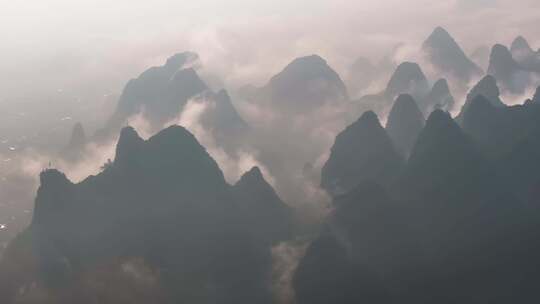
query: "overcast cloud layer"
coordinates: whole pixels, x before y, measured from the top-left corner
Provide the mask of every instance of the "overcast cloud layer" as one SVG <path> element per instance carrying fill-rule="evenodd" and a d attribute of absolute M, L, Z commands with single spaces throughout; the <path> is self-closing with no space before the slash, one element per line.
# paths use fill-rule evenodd
<path fill-rule="evenodd" d="M 388 0 L 329 1 L 317 0 L 302 0 L 282 2 L 237 0 L 221 1 L 201 0 L 197 1 L 83 0 L 47 0 L 13 1 L 1 0 L 0 34 L 2 38 L 0 62 L 0 100 L 18 97 L 32 98 L 34 92 L 68 88 L 82 95 L 117 93 L 129 78 L 135 76 L 150 65 L 159 64 L 173 53 L 185 50 L 192 50 L 199 53 L 207 69 L 222 80 L 216 83 L 231 87 L 240 86 L 246 83 L 262 84 L 294 57 L 316 53 L 326 58 L 340 73 L 360 55 L 376 59 L 387 53 L 399 43 L 418 44 L 438 25 L 446 27 L 469 53 L 481 45 L 491 45 L 497 42 L 508 44 L 519 34 L 524 35 L 535 49 L 540 47 L 540 33 L 537 29 L 540 19 L 540 2 L 536 0 L 456 0 L 446 1 L 412 0 L 408 1 Z"/>

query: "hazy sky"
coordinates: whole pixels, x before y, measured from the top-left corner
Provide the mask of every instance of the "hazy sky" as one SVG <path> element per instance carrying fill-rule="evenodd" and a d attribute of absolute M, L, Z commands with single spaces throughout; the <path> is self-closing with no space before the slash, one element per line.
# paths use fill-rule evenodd
<path fill-rule="evenodd" d="M 0 70 L 0 97 L 33 87 L 73 87 L 85 89 L 90 86 L 99 90 L 120 90 L 128 77 L 134 77 L 149 65 L 158 64 L 173 53 L 185 50 L 192 50 L 198 52 L 206 66 L 221 77 L 230 85 L 239 85 L 246 82 L 261 83 L 296 56 L 317 53 L 328 59 L 337 70 L 342 70 L 360 55 L 376 58 L 386 53 L 398 43 L 403 42 L 413 46 L 419 45 L 435 26 L 442 25 L 470 52 L 480 45 L 490 46 L 497 41 L 508 45 L 517 34 L 524 34 L 535 48 L 540 47 L 540 0 L 459 0 L 443 1 L 421 0 L 291 0 L 287 1 L 265 0 L 208 0 L 186 1 L 158 0 L 38 0 L 16 1 L 0 0 Z"/>

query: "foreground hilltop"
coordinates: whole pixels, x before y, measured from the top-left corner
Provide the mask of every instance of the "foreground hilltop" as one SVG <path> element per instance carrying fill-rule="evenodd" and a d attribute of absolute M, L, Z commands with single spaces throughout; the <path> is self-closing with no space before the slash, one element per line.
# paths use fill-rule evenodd
<path fill-rule="evenodd" d="M 3 262 L 2 282 L 11 282 L 1 294 L 3 303 L 9 303 L 21 288 L 44 288 L 56 298 L 78 301 L 79 296 L 70 283 L 74 277 L 84 276 L 87 270 L 97 266 L 138 257 L 152 269 L 166 269 L 160 277 L 161 296 L 172 301 L 184 300 L 199 301 L 201 296 L 214 303 L 237 303 L 246 299 L 259 303 L 269 303 L 271 299 L 267 274 L 271 271 L 270 246 L 291 237 L 293 212 L 275 193 L 257 168 L 252 169 L 233 187 L 227 184 L 218 165 L 192 135 L 182 127 L 172 126 L 143 141 L 132 127 L 123 128 L 118 142 L 114 161 L 105 167 L 104 171 L 77 184 L 71 183 L 63 173 L 53 169 L 44 170 L 40 175 L 41 183 L 36 197 L 34 217 L 31 225 L 10 247 Z M 22 257 L 14 253 L 27 246 L 32 249 L 28 256 Z M 28 265 L 37 265 L 31 271 Z"/>
<path fill-rule="evenodd" d="M 540 176 L 538 168 L 540 161 L 539 131 L 540 127 L 540 105 L 533 98 L 522 105 L 510 106 L 496 104 L 480 93 L 496 91 L 488 79 L 470 94 L 472 99 L 464 109 L 461 126 L 446 112 L 436 109 L 422 126 L 421 116 L 411 96 L 403 95 L 396 101 L 387 130 L 377 127 L 378 135 L 366 136 L 374 133 L 377 117 L 369 111 L 338 136 L 323 171 L 323 185 L 333 197 L 333 210 L 320 234 L 309 246 L 296 271 L 293 282 L 298 303 L 433 303 L 497 303 L 537 301 L 540 297 L 535 286 L 540 280 L 540 265 L 536 257 L 540 254 L 539 235 L 540 212 L 537 207 L 540 197 Z M 392 144 L 381 145 L 381 139 L 390 137 L 384 131 L 392 132 L 392 142 L 401 148 L 406 137 L 416 135 L 410 155 L 400 166 L 384 157 L 392 148 Z M 489 97 L 498 97 L 498 91 Z M 381 180 L 381 171 L 387 174 Z M 396 138 L 397 131 L 404 133 Z"/>

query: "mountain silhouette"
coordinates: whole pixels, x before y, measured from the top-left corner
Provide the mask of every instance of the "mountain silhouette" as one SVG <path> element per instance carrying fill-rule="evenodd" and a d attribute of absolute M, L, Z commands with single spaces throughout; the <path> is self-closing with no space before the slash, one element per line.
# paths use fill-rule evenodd
<path fill-rule="evenodd" d="M 68 282 L 81 268 L 118 258 L 141 257 L 152 267 L 166 269 L 161 278 L 166 297 L 170 300 L 208 301 L 218 303 L 237 303 L 242 299 L 250 299 L 258 303 L 270 303 L 271 298 L 267 280 L 270 269 L 270 244 L 289 238 L 292 220 L 291 211 L 279 198 L 257 169 L 250 170 L 234 187 L 227 184 L 219 167 L 191 133 L 182 127 L 172 126 L 143 141 L 132 127 L 123 128 L 118 142 L 115 160 L 100 173 L 79 183 L 72 183 L 59 170 L 49 169 L 41 173 L 41 182 L 36 199 L 34 216 L 31 225 L 25 233 L 31 235 L 21 246 L 30 242 L 35 249 L 37 268 L 35 276 L 42 278 L 44 285 L 69 288 Z M 208 288 L 217 283 L 220 289 Z M 231 279 L 231 270 L 236 274 Z"/>
<path fill-rule="evenodd" d="M 527 40 L 523 36 L 519 36 L 512 42 L 510 50 L 513 58 L 518 62 L 522 69 L 528 70 L 533 72 L 540 73 L 540 52 L 534 51 L 530 46 Z"/>
<path fill-rule="evenodd" d="M 238 201 L 243 203 L 239 208 L 246 213 L 245 218 L 252 220 L 250 226 L 255 227 L 258 234 L 256 238 L 264 241 L 270 244 L 275 244 L 290 239 L 293 233 L 293 211 L 281 200 L 272 187 L 264 178 L 259 168 L 254 166 L 250 171 L 246 172 L 234 186 L 233 189 L 238 197 Z"/>
<path fill-rule="evenodd" d="M 221 90 L 216 93 L 210 92 L 203 94 L 201 102 L 206 103 L 205 111 L 201 114 L 200 121 L 201 126 L 210 132 L 217 145 L 221 147 L 230 155 L 234 155 L 239 147 L 245 144 L 243 141 L 250 130 L 250 126 L 246 123 L 236 110 L 227 91 Z"/>
<path fill-rule="evenodd" d="M 356 122 L 349 126 L 337 136 L 334 144 L 331 149 L 331 153 L 328 160 L 322 168 L 321 185 L 327 192 L 333 196 L 345 193 L 364 181 L 372 181 L 377 182 L 383 185 L 388 185 L 398 172 L 402 164 L 402 158 L 396 150 L 390 138 L 385 130 L 381 125 L 376 114 L 370 111 L 363 114 Z"/>
<path fill-rule="evenodd" d="M 397 150 L 404 156 L 408 156 L 412 149 L 420 132 L 424 125 L 425 120 L 416 103 L 410 95 L 406 94 L 401 94 L 396 100 L 389 114 L 386 130 L 389 136 L 392 140 Z"/>
<path fill-rule="evenodd" d="M 453 78 L 464 82 L 468 82 L 475 77 L 483 74 L 483 70 L 470 60 L 457 43 L 443 27 L 437 27 L 423 44 L 422 48 L 434 66 L 443 73 L 453 77 Z"/>
<path fill-rule="evenodd" d="M 522 55 L 528 55 L 534 53 L 533 49 L 530 46 L 527 40 L 522 36 L 517 36 L 513 41 L 511 45 L 510 50 L 513 56 L 518 57 L 520 57 L 521 53 L 526 53 Z"/>
<path fill-rule="evenodd" d="M 499 44 L 496 44 L 492 49 L 490 57 L 490 61 L 488 69 L 488 73 L 496 78 L 502 89 L 514 94 L 522 94 L 530 83 L 531 79 L 530 80 L 531 74 L 527 71 L 522 69 L 519 64 L 515 61 L 507 47 Z"/>
<path fill-rule="evenodd" d="M 293 283 L 299 303 L 331 303 L 337 301 L 348 303 L 370 302 L 377 303 L 429 303 L 434 300 L 449 303 L 467 303 L 488 302 L 492 299 L 537 299 L 533 286 L 540 276 L 536 268 L 538 263 L 535 257 L 540 250 L 538 243 L 537 219 L 539 214 L 535 206 L 525 204 L 512 193 L 516 191 L 533 202 L 538 196 L 538 169 L 533 165 L 523 169 L 538 156 L 537 133 L 540 128 L 530 128 L 530 137 L 515 146 L 516 150 L 496 166 L 482 155 L 476 144 L 453 120 L 448 113 L 436 109 L 429 117 L 403 170 L 394 181 L 389 192 L 376 183 L 365 181 L 343 194 L 334 197 L 333 210 L 320 234 L 309 246 L 296 271 Z M 490 116 L 512 107 L 498 108 L 481 95 L 477 95 L 469 107 L 470 114 L 475 113 Z M 515 184 L 501 179 L 501 172 L 522 172 Z M 524 187 L 512 189 L 517 183 Z M 515 276 L 525 280 L 514 281 Z"/>
<path fill-rule="evenodd" d="M 524 140 L 535 127 L 540 116 L 538 112 L 539 107 L 537 103 L 530 100 L 522 105 L 517 105 L 505 107 L 495 107 L 480 95 L 471 103 L 468 109 L 463 115 L 463 120 L 462 124 L 464 131 L 468 133 L 475 141 L 486 155 L 494 159 L 498 159 L 510 153 L 520 141 Z"/>
<path fill-rule="evenodd" d="M 125 87 L 120 97 L 117 108 L 108 123 L 108 128 L 114 128 L 123 124 L 131 116 L 143 111 L 150 123 L 159 124 L 169 120 L 180 112 L 182 108 L 189 99 L 209 89 L 204 82 L 199 78 L 195 70 L 190 67 L 192 63 L 198 60 L 198 55 L 190 52 L 185 52 L 170 57 L 163 66 L 149 68 L 138 77 L 129 81 Z"/>
<path fill-rule="evenodd" d="M 429 117 L 424 128 L 420 134 L 411 154 L 405 169 L 400 186 L 405 193 L 402 197 L 408 197 L 418 203 L 425 202 L 425 211 L 434 208 L 450 208 L 447 213 L 439 213 L 454 220 L 455 210 L 450 211 L 450 209 L 462 207 L 466 209 L 470 208 L 474 209 L 475 200 L 478 193 L 486 190 L 486 180 L 490 175 L 489 165 L 470 139 L 453 120 L 449 114 L 440 110 L 436 110 Z M 442 219 L 434 221 L 437 225 L 443 223 Z M 455 225 L 455 222 L 447 221 L 446 225 Z"/>
<path fill-rule="evenodd" d="M 274 107 L 283 111 L 294 113 L 299 113 L 308 112 L 327 103 L 334 103 L 348 100 L 348 94 L 345 85 L 338 74 L 330 67 L 324 59 L 317 55 L 310 55 L 312 56 L 301 57 L 294 60 L 289 64 L 279 73 L 271 78 L 268 84 L 260 90 L 260 97 Z"/>
<path fill-rule="evenodd" d="M 505 188 L 497 177 L 496 171 L 490 162 L 486 159 L 473 141 L 452 119 L 448 114 L 437 109 L 429 117 L 424 128 L 419 137 L 397 186 L 399 197 L 410 202 L 419 213 L 417 223 L 424 221 L 426 240 L 438 242 L 444 242 L 448 239 L 458 238 L 462 241 L 469 241 L 464 238 L 455 235 L 456 231 L 461 231 L 467 224 L 476 227 L 475 233 L 488 233 L 490 226 L 482 221 L 490 221 L 489 225 L 494 224 L 492 216 L 500 216 L 511 209 L 515 200 L 510 189 Z M 473 108 L 491 106 L 486 100 L 477 99 Z M 480 223 L 486 224 L 481 228 L 476 226 Z M 489 220 L 484 217 L 490 216 Z"/>
<path fill-rule="evenodd" d="M 502 107 L 505 105 L 500 98 L 500 92 L 499 88 L 497 84 L 497 80 L 492 75 L 487 75 L 480 80 L 471 90 L 468 94 L 466 101 L 470 102 L 475 99 L 478 95 L 482 95 L 496 107 Z"/>
<path fill-rule="evenodd" d="M 417 63 L 409 62 L 402 62 L 396 69 L 392 75 L 384 91 L 373 95 L 366 95 L 354 102 L 357 108 L 354 112 L 355 114 L 367 111 L 373 111 L 380 115 L 385 116 L 390 109 L 395 99 L 401 94 L 409 94 L 416 100 L 424 100 L 430 91 L 428 80 L 420 67 Z"/>
<path fill-rule="evenodd" d="M 436 109 L 441 109 L 445 111 L 450 111 L 454 109 L 455 101 L 451 93 L 446 79 L 440 79 L 436 81 L 428 95 L 423 99 L 423 105 L 420 106 L 424 115 L 428 115 Z"/>
<path fill-rule="evenodd" d="M 464 114 L 467 112 L 470 105 L 478 96 L 482 96 L 488 101 L 495 107 L 504 107 L 506 106 L 503 102 L 500 97 L 500 91 L 498 86 L 497 81 L 494 77 L 490 75 L 486 75 L 471 89 L 467 95 L 466 100 L 457 119 L 460 122 L 462 122 Z"/>
<path fill-rule="evenodd" d="M 68 143 L 61 153 L 61 157 L 66 160 L 73 161 L 79 160 L 81 158 L 88 140 L 84 129 L 82 123 L 76 123 L 73 127 L 72 131 L 71 136 Z"/>
<path fill-rule="evenodd" d="M 388 84 L 385 93 L 389 98 L 394 98 L 400 94 L 405 93 L 410 93 L 413 97 L 424 96 L 429 90 L 429 86 L 426 77 L 418 64 L 410 62 L 404 62 L 397 67 Z"/>

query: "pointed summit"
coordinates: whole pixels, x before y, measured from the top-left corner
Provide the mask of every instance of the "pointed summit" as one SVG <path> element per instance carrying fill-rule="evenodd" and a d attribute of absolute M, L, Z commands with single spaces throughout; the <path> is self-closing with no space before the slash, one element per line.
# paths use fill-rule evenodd
<path fill-rule="evenodd" d="M 409 94 L 401 94 L 396 100 L 390 112 L 387 124 L 386 129 L 396 148 L 403 156 L 408 156 L 412 149 L 420 132 L 424 125 L 424 118 L 415 101 Z"/>
<path fill-rule="evenodd" d="M 55 169 L 48 169 L 41 172 L 40 177 L 40 185 L 37 194 L 32 222 L 33 226 L 39 225 L 41 230 L 46 225 L 52 225 L 62 217 L 64 209 L 67 206 L 71 203 L 70 199 L 72 195 L 74 185 L 65 175 L 65 174 Z"/>
<path fill-rule="evenodd" d="M 83 155 L 85 146 L 87 142 L 87 138 L 83 127 L 81 123 L 76 123 L 73 127 L 72 131 L 71 136 L 68 143 L 65 147 L 60 153 L 64 160 L 71 161 L 76 161 L 80 159 Z"/>
<path fill-rule="evenodd" d="M 445 155 L 452 154 L 454 149 L 459 147 L 468 145 L 466 137 L 461 130 L 448 113 L 441 110 L 435 110 L 429 117 L 424 128 L 420 134 L 417 142 L 413 150 L 410 158 L 408 167 L 417 167 L 421 168 L 429 164 L 434 165 L 432 162 L 437 158 L 441 158 Z"/>
<path fill-rule="evenodd" d="M 501 108 L 506 106 L 500 98 L 500 91 L 496 79 L 492 75 L 487 75 L 479 81 L 471 90 L 468 94 L 465 103 L 460 112 L 458 120 L 462 121 L 464 113 L 468 112 L 468 108 L 474 99 L 475 100 L 480 95 L 487 99 L 493 106 Z"/>
<path fill-rule="evenodd" d="M 467 101 L 471 101 L 479 95 L 481 95 L 488 99 L 494 106 L 499 107 L 504 107 L 505 105 L 500 98 L 500 90 L 498 86 L 496 78 L 491 75 L 487 75 L 481 79 L 471 90 L 467 96 Z"/>
<path fill-rule="evenodd" d="M 492 49 L 488 71 L 489 74 L 495 77 L 503 89 L 515 94 L 521 94 L 529 84 L 530 80 L 530 76 L 528 72 L 521 69 L 519 64 L 515 61 L 507 47 L 497 43 Z"/>
<path fill-rule="evenodd" d="M 161 93 L 166 102 L 146 105 L 146 107 L 157 115 L 156 119 L 161 120 L 163 116 L 168 118 L 173 114 L 175 115 L 181 111 L 189 99 L 209 89 L 201 79 L 197 73 L 193 68 L 187 68 L 176 71 L 166 85 L 165 91 Z"/>
<path fill-rule="evenodd" d="M 130 80 L 126 85 L 119 99 L 117 108 L 110 119 L 104 133 L 116 134 L 116 132 L 127 120 L 131 116 L 140 113 L 144 110 L 145 117 L 152 126 L 160 126 L 178 114 L 189 99 L 209 89 L 204 82 L 200 79 L 193 67 L 194 63 L 198 60 L 198 55 L 191 52 L 185 52 L 170 57 L 164 65 L 152 67 L 143 72 L 139 77 Z"/>
<path fill-rule="evenodd" d="M 494 76 L 500 80 L 505 79 L 505 77 L 501 77 L 497 77 L 497 75 L 504 76 L 508 73 L 512 72 L 519 67 L 514 60 L 511 53 L 505 45 L 497 44 L 493 46 L 490 57 L 490 66 L 488 69 L 488 73 Z"/>
<path fill-rule="evenodd" d="M 388 84 L 385 93 L 387 97 L 393 99 L 400 94 L 408 93 L 415 97 L 424 96 L 429 90 L 428 82 L 425 75 L 420 67 L 417 63 L 409 62 L 403 62 L 397 67 Z"/>
<path fill-rule="evenodd" d="M 204 129 L 208 131 L 212 136 L 215 143 L 229 155 L 233 155 L 237 153 L 239 148 L 245 143 L 245 137 L 250 127 L 238 113 L 227 91 L 222 89 L 216 93 L 208 91 L 198 96 L 196 100 L 205 107 L 199 117 L 198 121 Z"/>
<path fill-rule="evenodd" d="M 171 72 L 173 73 L 179 70 L 190 66 L 200 59 L 199 58 L 198 54 L 191 52 L 187 52 L 179 53 L 172 56 L 168 58 L 165 64 L 165 68 Z"/>
<path fill-rule="evenodd" d="M 463 192 L 473 186 L 466 185 L 466 181 L 474 177 L 475 174 L 481 174 L 475 170 L 484 170 L 484 161 L 479 153 L 469 139 L 451 117 L 448 113 L 441 110 L 435 110 L 429 117 L 424 128 L 420 134 L 408 162 L 405 175 L 407 176 L 406 187 L 410 192 L 426 193 L 427 189 L 442 189 L 448 185 L 457 183 L 463 187 Z M 469 177 L 465 178 L 468 174 L 473 174 Z M 450 189 L 444 191 L 450 191 Z"/>
<path fill-rule="evenodd" d="M 68 142 L 68 147 L 77 148 L 83 147 L 86 143 L 86 135 L 82 124 L 79 122 L 74 125 L 69 143 Z"/>
<path fill-rule="evenodd" d="M 329 192 L 333 196 L 345 193 L 352 189 L 363 181 L 373 181 L 385 185 L 389 184 L 394 177 L 401 166 L 402 159 L 396 150 L 390 138 L 380 123 L 376 114 L 370 111 L 363 114 L 356 122 L 349 126 L 337 136 L 329 158 L 322 169 L 321 186 Z"/>
<path fill-rule="evenodd" d="M 129 126 L 122 129 L 120 133 L 119 139 L 117 144 L 115 158 L 115 164 L 122 166 L 128 162 L 132 157 L 136 156 L 143 145 L 144 141 L 138 134 L 134 128 Z"/>
<path fill-rule="evenodd" d="M 459 131 L 459 126 L 454 122 L 449 113 L 441 110 L 436 110 L 427 118 L 425 129 L 422 135 L 425 141 L 427 136 L 428 137 L 437 133 L 449 135 L 453 134 L 456 135 Z"/>
<path fill-rule="evenodd" d="M 309 111 L 324 104 L 348 100 L 348 94 L 345 85 L 340 77 L 328 64 L 324 59 L 317 55 L 310 55 L 312 56 L 301 57 L 294 60 L 289 64 L 279 73 L 273 77 L 266 86 L 262 89 L 265 96 L 273 105 L 278 107 L 285 111 L 302 112 Z"/>
<path fill-rule="evenodd" d="M 529 54 L 534 52 L 527 41 L 523 36 L 517 36 L 513 42 L 512 42 L 510 50 L 513 55 L 518 55 L 524 54 L 521 52 L 525 52 Z"/>
<path fill-rule="evenodd" d="M 468 58 L 462 49 L 446 30 L 441 27 L 437 27 L 424 43 L 422 48 L 434 66 L 444 73 L 446 73 L 455 78 L 468 82 L 473 77 L 482 74 L 482 70 Z"/>
<path fill-rule="evenodd" d="M 507 141 L 501 140 L 493 140 L 499 136 L 507 132 L 501 132 L 501 125 L 505 123 L 499 114 L 499 108 L 495 107 L 489 100 L 482 95 L 477 95 L 470 103 L 463 114 L 461 126 L 462 125 L 463 129 L 475 142 L 482 150 L 486 154 L 494 155 L 496 151 L 503 149 L 502 144 Z"/>
<path fill-rule="evenodd" d="M 446 111 L 450 111 L 454 108 L 455 101 L 450 91 L 447 80 L 443 78 L 436 81 L 427 97 L 424 100 L 424 105 L 422 106 L 422 110 L 425 115 L 429 115 L 432 111 L 436 109 L 440 109 Z"/>
<path fill-rule="evenodd" d="M 248 185 L 252 183 L 262 183 L 262 182 L 266 183 L 266 182 L 260 169 L 258 166 L 255 166 L 252 168 L 243 175 L 242 176 L 238 182 L 237 185 Z"/>
<path fill-rule="evenodd" d="M 513 57 L 519 64 L 522 69 L 535 72 L 540 74 L 540 51 L 534 51 L 524 37 L 518 36 L 513 42 L 510 50 Z"/>
<path fill-rule="evenodd" d="M 292 209 L 282 201 L 270 184 L 265 180 L 261 171 L 258 167 L 254 167 L 244 174 L 237 183 L 233 186 L 233 190 L 240 205 L 241 210 L 244 214 L 244 217 L 252 220 L 250 226 L 255 234 L 257 239 L 264 240 L 265 243 L 272 244 L 287 240 L 292 235 L 293 221 Z"/>
<path fill-rule="evenodd" d="M 440 26 L 437 26 L 432 33 L 430 37 L 431 38 L 437 40 L 437 39 L 442 40 L 453 40 L 453 39 L 446 29 Z"/>

